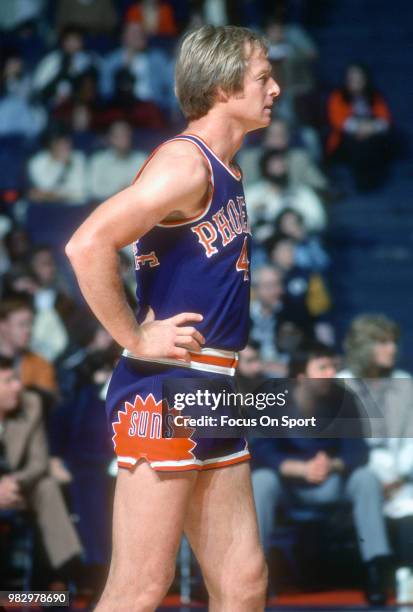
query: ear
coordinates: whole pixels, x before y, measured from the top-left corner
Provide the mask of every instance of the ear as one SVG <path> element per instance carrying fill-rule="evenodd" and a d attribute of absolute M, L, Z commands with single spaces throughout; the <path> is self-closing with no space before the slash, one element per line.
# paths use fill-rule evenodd
<path fill-rule="evenodd" d="M 227 103 L 229 99 L 229 94 L 222 89 L 222 87 L 218 86 L 215 93 L 215 98 L 216 102 Z"/>

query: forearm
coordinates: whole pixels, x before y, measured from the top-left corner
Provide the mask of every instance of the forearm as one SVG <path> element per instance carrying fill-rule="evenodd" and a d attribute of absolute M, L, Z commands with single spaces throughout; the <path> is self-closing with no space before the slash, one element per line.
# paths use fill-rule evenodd
<path fill-rule="evenodd" d="M 279 469 L 280 474 L 285 477 L 296 478 L 301 478 L 305 476 L 305 472 L 306 462 L 298 460 L 286 459 L 280 464 Z"/>
<path fill-rule="evenodd" d="M 127 302 L 119 270 L 119 264 L 117 252 L 112 246 L 91 243 L 87 245 L 72 248 L 68 245 L 67 253 L 76 275 L 83 296 L 96 317 L 119 345 L 133 352 L 135 352 L 139 329 L 134 313 Z"/>

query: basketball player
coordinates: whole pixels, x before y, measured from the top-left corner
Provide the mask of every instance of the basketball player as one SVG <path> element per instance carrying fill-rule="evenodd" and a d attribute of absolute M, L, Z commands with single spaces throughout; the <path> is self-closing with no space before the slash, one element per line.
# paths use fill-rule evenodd
<path fill-rule="evenodd" d="M 247 132 L 269 125 L 272 105 L 280 90 L 272 77 L 265 44 L 259 36 L 245 28 L 205 26 L 187 35 L 181 47 L 176 68 L 176 91 L 189 128 L 154 151 L 132 185 L 103 203 L 82 225 L 65 247 L 85 298 L 99 320 L 125 350 L 113 375 L 108 393 L 107 405 L 119 467 L 116 487 L 113 524 L 113 553 L 107 585 L 96 609 L 100 612 L 147 612 L 155 610 L 170 586 L 181 536 L 184 531 L 201 566 L 210 597 L 210 610 L 217 612 L 257 612 L 265 609 L 266 569 L 258 535 L 248 464 L 249 453 L 244 439 L 162 438 L 160 432 L 162 384 L 168 377 L 181 378 L 231 379 L 235 371 L 238 351 L 244 347 L 248 336 L 250 235 L 240 173 L 232 161 Z M 134 242 L 139 311 L 136 317 L 126 303 L 117 263 L 117 250 Z"/>

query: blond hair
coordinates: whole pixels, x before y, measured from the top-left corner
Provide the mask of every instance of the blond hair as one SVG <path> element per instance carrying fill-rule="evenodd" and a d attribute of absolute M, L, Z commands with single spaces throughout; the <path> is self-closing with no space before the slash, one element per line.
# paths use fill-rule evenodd
<path fill-rule="evenodd" d="M 264 38 L 247 28 L 232 26 L 220 26 L 206 25 L 187 34 L 182 41 L 178 55 L 175 72 L 175 91 L 184 115 L 188 120 L 197 119 L 207 114 L 215 102 L 216 92 L 219 86 L 225 93 L 232 94 L 237 93 L 243 90 L 244 78 L 249 58 L 254 49 L 260 49 L 267 55 L 268 48 Z"/>
<path fill-rule="evenodd" d="M 374 346 L 378 342 L 393 341 L 397 343 L 400 335 L 400 330 L 397 323 L 382 314 L 369 313 L 358 316 L 354 319 L 346 336 L 344 344 L 346 360 L 348 366 L 356 376 L 366 376 L 371 366 Z"/>

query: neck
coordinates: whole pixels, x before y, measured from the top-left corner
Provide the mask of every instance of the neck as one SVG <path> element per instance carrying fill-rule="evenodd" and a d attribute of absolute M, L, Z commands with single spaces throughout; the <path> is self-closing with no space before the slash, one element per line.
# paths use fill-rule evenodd
<path fill-rule="evenodd" d="M 244 129 L 236 119 L 227 117 L 215 109 L 211 109 L 208 114 L 196 120 L 190 121 L 183 133 L 191 133 L 201 137 L 221 160 L 228 165 L 230 164 L 238 150 L 241 148 L 246 133 Z"/>

